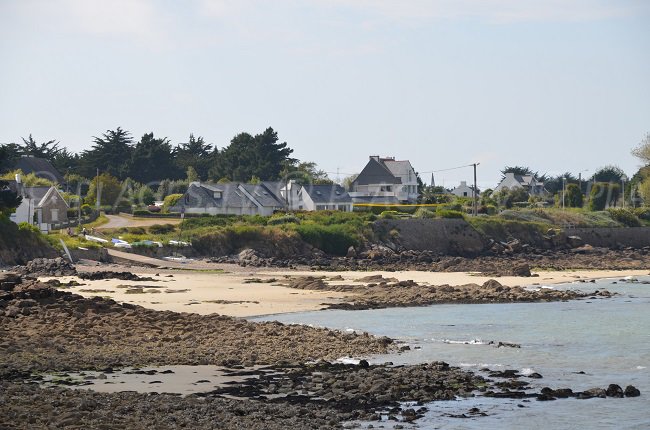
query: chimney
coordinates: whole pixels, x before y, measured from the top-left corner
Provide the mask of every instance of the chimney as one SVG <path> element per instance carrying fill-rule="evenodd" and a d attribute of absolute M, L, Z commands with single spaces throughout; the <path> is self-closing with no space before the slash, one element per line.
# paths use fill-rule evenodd
<path fill-rule="evenodd" d="M 369 157 L 372 160 L 374 160 L 378 162 L 380 161 L 380 157 L 377 155 L 373 155 Z"/>
<path fill-rule="evenodd" d="M 466 181 L 461 181 L 461 186 L 467 186 L 467 185 Z"/>

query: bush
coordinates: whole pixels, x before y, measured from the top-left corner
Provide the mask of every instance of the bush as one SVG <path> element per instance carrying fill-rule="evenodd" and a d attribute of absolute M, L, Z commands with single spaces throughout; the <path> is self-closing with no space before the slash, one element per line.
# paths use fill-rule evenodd
<path fill-rule="evenodd" d="M 292 223 L 300 224 L 300 220 L 294 215 L 288 214 L 287 215 L 277 216 L 275 216 L 271 218 L 267 221 L 267 225 L 278 225 Z"/>
<path fill-rule="evenodd" d="M 40 233 L 40 231 L 38 227 L 34 225 L 30 224 L 26 222 L 22 222 L 18 224 L 18 227 L 19 231 L 26 231 L 34 233 Z"/>
<path fill-rule="evenodd" d="M 183 194 L 170 194 L 164 198 L 162 209 L 162 212 L 168 212 L 170 208 L 176 205 L 179 199 L 180 200 L 183 196 Z"/>
<path fill-rule="evenodd" d="M 436 218 L 436 213 L 428 209 L 424 208 L 418 208 L 414 215 L 415 218 Z"/>
<path fill-rule="evenodd" d="M 632 212 L 626 209 L 620 208 L 616 208 L 610 209 L 608 211 L 612 219 L 628 227 L 638 227 L 642 225 L 638 217 Z"/>
<path fill-rule="evenodd" d="M 650 208 L 648 207 L 642 207 L 640 208 L 636 208 L 634 209 L 634 213 L 639 219 L 647 221 L 650 221 Z"/>
<path fill-rule="evenodd" d="M 75 208 L 69 208 L 66 210 L 67 218 L 70 219 L 75 219 L 78 217 L 79 211 Z"/>
<path fill-rule="evenodd" d="M 464 215 L 461 211 L 442 209 L 440 209 L 436 211 L 436 215 L 443 218 L 463 218 L 464 220 Z"/>
<path fill-rule="evenodd" d="M 397 219 L 399 214 L 399 212 L 391 210 L 387 210 L 380 213 L 379 218 L 384 219 Z"/>
<path fill-rule="evenodd" d="M 495 215 L 497 212 L 497 210 L 495 206 L 493 205 L 487 205 L 486 207 L 486 211 L 487 215 Z"/>
<path fill-rule="evenodd" d="M 347 251 L 350 246 L 357 246 L 359 242 L 354 232 L 354 230 L 344 225 L 337 224 L 333 225 L 321 225 L 309 223 L 303 223 L 295 227 L 302 240 L 319 249 L 329 254 L 338 255 L 346 255 Z"/>
<path fill-rule="evenodd" d="M 133 213 L 134 216 L 144 216 L 151 215 L 153 214 L 149 211 L 147 210 L 134 210 Z"/>
<path fill-rule="evenodd" d="M 93 211 L 92 207 L 88 204 L 83 204 L 81 207 L 81 211 L 83 215 L 87 216 L 91 214 Z"/>
<path fill-rule="evenodd" d="M 620 186 L 617 184 L 601 182 L 593 183 L 590 193 L 589 209 L 593 211 L 601 211 L 618 200 L 620 192 Z"/>
<path fill-rule="evenodd" d="M 148 230 L 150 234 L 165 234 L 173 232 L 175 230 L 175 226 L 172 224 L 155 224 L 151 226 L 150 226 Z"/>

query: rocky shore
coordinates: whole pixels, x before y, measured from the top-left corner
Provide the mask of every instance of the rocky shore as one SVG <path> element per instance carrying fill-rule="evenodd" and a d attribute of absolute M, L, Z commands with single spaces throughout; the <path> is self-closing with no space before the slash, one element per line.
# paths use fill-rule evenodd
<path fill-rule="evenodd" d="M 314 270 L 347 271 L 400 271 L 411 270 L 441 272 L 475 272 L 493 276 L 530 276 L 530 268 L 546 270 L 588 269 L 599 270 L 627 270 L 650 269 L 650 248 L 613 250 L 585 245 L 570 249 L 537 249 L 522 245 L 515 241 L 509 245 L 508 251 L 488 252 L 482 255 L 469 257 L 442 255 L 429 251 L 414 251 L 410 250 L 398 252 L 384 246 L 372 246 L 371 249 L 359 252 L 352 248 L 345 257 L 329 256 L 315 249 L 311 255 L 300 255 L 293 258 L 265 257 L 252 249 L 246 249 L 237 255 L 217 257 L 208 260 L 214 263 L 228 263 L 248 267 L 276 267 L 287 268 L 308 267 Z"/>
<path fill-rule="evenodd" d="M 422 416 L 428 402 L 478 395 L 522 399 L 553 400 L 557 398 L 632 397 L 640 395 L 636 388 L 615 385 L 578 392 L 566 388 L 533 390 L 526 379 L 543 378 L 537 374 L 523 376 L 514 371 L 492 372 L 486 369 L 484 375 L 474 374 L 441 362 L 409 366 L 394 366 L 390 363 L 372 365 L 363 359 L 352 365 L 330 362 L 342 356 L 361 356 L 398 350 L 392 339 L 273 322 L 255 323 L 225 316 L 155 311 L 98 297 L 87 299 L 17 274 L 3 273 L 0 277 L 0 428 L 218 428 L 231 429 L 329 428 L 354 427 L 358 421 L 375 421 L 382 415 L 395 422 L 412 422 Z M 188 365 L 208 364 L 229 367 L 231 375 L 245 377 L 211 392 L 182 397 L 170 394 L 146 394 L 130 392 L 104 393 L 55 387 L 43 388 L 37 382 L 43 373 L 94 370 L 110 373 L 119 368 L 177 364 Z M 493 280 L 482 286 L 455 287 L 451 289 L 410 284 L 397 285 L 394 279 L 365 278 L 359 285 L 338 286 L 366 299 L 366 306 L 382 306 L 397 299 L 383 300 L 379 291 L 404 290 L 402 303 L 416 303 L 421 300 L 461 300 L 478 287 L 483 300 L 542 299 L 575 299 L 571 292 L 561 296 L 525 296 L 532 292 L 506 288 Z M 294 288 L 333 288 L 324 279 L 311 277 L 291 279 Z M 469 410 L 469 417 L 484 414 L 481 410 Z M 265 364 L 264 372 L 251 366 Z M 101 274 L 110 277 L 124 275 Z"/>
<path fill-rule="evenodd" d="M 434 304 L 463 303 L 498 303 L 563 301 L 584 298 L 608 298 L 613 295 L 606 290 L 590 292 L 567 290 L 539 289 L 533 290 L 517 286 L 511 287 L 505 286 L 494 280 L 488 281 L 481 285 L 473 284 L 458 286 L 443 285 L 439 286 L 423 285 L 413 281 L 399 281 L 394 278 L 385 278 L 381 275 L 374 275 L 357 280 L 360 284 L 343 285 L 330 283 L 340 279 L 336 277 L 327 278 L 310 276 L 289 278 L 281 284 L 291 288 L 345 292 L 350 294 L 346 300 L 340 303 L 329 304 L 328 308 L 354 310 L 399 307 L 425 306 Z"/>

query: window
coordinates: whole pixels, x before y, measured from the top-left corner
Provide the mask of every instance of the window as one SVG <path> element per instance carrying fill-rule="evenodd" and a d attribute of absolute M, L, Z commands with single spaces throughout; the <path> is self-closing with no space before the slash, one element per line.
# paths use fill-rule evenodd
<path fill-rule="evenodd" d="M 468 196 L 468 193 L 467 192 L 463 192 L 463 196 L 466 197 Z"/>
<path fill-rule="evenodd" d="M 59 221 L 58 212 L 60 210 L 56 209 L 51 209 L 51 221 L 53 222 L 57 222 Z"/>

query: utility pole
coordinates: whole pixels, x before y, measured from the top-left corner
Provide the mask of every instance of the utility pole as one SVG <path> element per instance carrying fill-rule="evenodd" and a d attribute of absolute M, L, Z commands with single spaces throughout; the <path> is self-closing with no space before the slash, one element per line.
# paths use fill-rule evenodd
<path fill-rule="evenodd" d="M 478 208 L 477 177 L 477 165 L 481 164 L 479 163 L 473 163 L 474 183 L 473 195 L 474 199 L 473 206 L 473 215 L 476 216 L 478 215 Z"/>
<path fill-rule="evenodd" d="M 100 191 L 99 172 L 99 168 L 96 168 L 96 185 L 97 189 L 96 192 L 97 196 L 96 203 L 96 209 L 99 214 L 100 208 Z"/>
<path fill-rule="evenodd" d="M 566 177 L 563 177 L 562 180 L 563 187 L 562 190 L 562 209 L 565 209 L 565 196 L 566 190 L 565 192 Z"/>
<path fill-rule="evenodd" d="M 625 208 L 625 177 L 623 177 L 622 179 L 621 177 L 622 187 L 622 207 Z"/>

